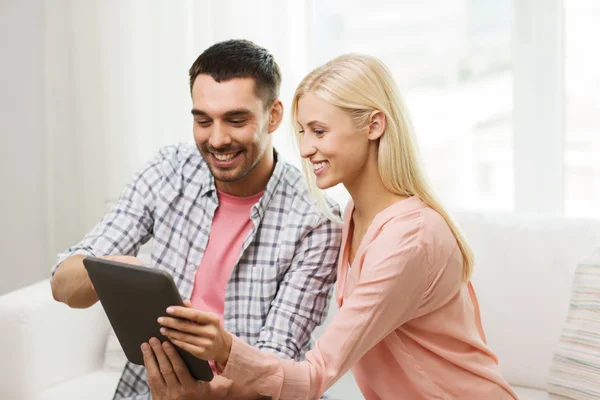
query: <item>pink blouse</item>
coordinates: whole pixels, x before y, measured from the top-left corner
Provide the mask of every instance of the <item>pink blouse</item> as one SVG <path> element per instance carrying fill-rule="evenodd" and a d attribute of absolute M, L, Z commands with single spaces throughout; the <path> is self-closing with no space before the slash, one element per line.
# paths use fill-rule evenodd
<path fill-rule="evenodd" d="M 501 374 L 496 357 L 486 344 L 480 318 L 478 305 L 472 285 L 463 283 L 463 261 L 457 243 L 444 219 L 418 198 L 412 197 L 398 202 L 379 213 L 368 228 L 348 272 L 353 204 L 349 203 L 345 212 L 342 249 L 338 267 L 337 300 L 340 308 L 326 331 L 302 362 L 283 360 L 271 354 L 262 352 L 239 339 L 234 339 L 229 360 L 221 374 L 239 383 L 251 386 L 259 393 L 277 399 L 317 399 L 350 368 L 366 400 L 389 399 L 430 400 L 437 399 L 490 399 L 499 400 L 518 399 Z"/>

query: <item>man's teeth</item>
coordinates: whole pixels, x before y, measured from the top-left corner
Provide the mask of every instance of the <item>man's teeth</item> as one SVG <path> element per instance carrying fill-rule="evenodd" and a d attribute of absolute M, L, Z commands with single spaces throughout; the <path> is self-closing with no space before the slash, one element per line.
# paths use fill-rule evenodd
<path fill-rule="evenodd" d="M 217 154 L 213 153 L 213 154 L 217 160 L 225 162 L 228 161 L 232 160 L 238 153 L 224 154 Z"/>
<path fill-rule="evenodd" d="M 323 168 L 329 163 L 326 161 L 322 162 L 316 164 L 313 164 L 313 170 L 318 170 Z"/>

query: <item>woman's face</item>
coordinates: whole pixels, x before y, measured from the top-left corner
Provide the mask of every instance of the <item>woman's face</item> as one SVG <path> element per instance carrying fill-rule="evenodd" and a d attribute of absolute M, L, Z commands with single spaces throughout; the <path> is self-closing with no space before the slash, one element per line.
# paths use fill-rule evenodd
<path fill-rule="evenodd" d="M 311 93 L 307 93 L 299 99 L 297 121 L 301 133 L 300 150 L 301 156 L 311 162 L 316 179 L 317 186 L 321 189 L 329 188 L 341 183 L 347 187 L 355 181 L 365 169 L 369 154 L 369 147 L 368 128 L 358 129 L 349 115 L 338 107 L 334 106 Z"/>

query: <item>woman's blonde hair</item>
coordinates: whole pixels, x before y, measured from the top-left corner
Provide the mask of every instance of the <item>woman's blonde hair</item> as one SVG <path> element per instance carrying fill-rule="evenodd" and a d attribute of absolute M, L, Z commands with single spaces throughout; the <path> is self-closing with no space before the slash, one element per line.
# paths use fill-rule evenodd
<path fill-rule="evenodd" d="M 292 121 L 298 142 L 301 138 L 297 124 L 298 104 L 300 98 L 309 92 L 348 113 L 354 121 L 356 128 L 364 128 L 370 121 L 370 117 L 373 111 L 381 111 L 386 117 L 386 129 L 379 142 L 378 155 L 378 170 L 385 187 L 393 193 L 406 196 L 416 196 L 443 217 L 454 235 L 463 257 L 464 279 L 469 280 L 473 269 L 474 255 L 470 246 L 458 226 L 444 209 L 433 193 L 424 174 L 407 110 L 402 101 L 392 75 L 384 64 L 375 57 L 358 54 L 348 54 L 336 58 L 317 68 L 305 77 L 297 88 L 292 101 Z M 329 215 L 323 192 L 317 188 L 314 175 L 309 161 L 305 159 L 303 163 L 304 174 L 311 192 L 321 209 Z"/>

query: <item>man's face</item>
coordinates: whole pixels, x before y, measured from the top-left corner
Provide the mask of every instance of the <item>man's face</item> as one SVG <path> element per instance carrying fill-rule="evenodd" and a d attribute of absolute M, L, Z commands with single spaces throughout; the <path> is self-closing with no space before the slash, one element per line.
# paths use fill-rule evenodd
<path fill-rule="evenodd" d="M 239 181 L 245 177 L 256 167 L 271 144 L 269 128 L 270 110 L 264 107 L 263 101 L 255 93 L 255 84 L 253 78 L 235 78 L 227 81 L 217 82 L 209 75 L 201 74 L 196 77 L 192 90 L 192 94 L 194 125 L 194 139 L 201 154 L 207 163 L 216 181 L 230 183 Z"/>

